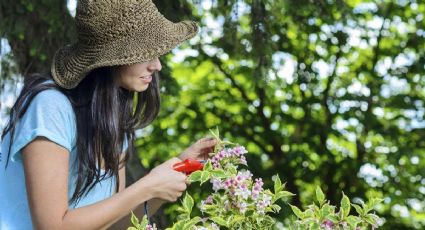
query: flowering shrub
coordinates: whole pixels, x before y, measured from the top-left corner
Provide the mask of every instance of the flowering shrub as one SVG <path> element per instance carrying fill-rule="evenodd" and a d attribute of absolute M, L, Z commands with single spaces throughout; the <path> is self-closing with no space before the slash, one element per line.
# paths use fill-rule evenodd
<path fill-rule="evenodd" d="M 382 201 L 381 199 L 373 198 L 366 204 L 361 202 L 361 206 L 356 204 L 351 204 L 349 199 L 344 193 L 341 201 L 339 210 L 336 214 L 336 207 L 329 204 L 325 199 L 325 197 L 321 189 L 317 186 L 316 191 L 316 200 L 319 202 L 308 206 L 306 210 L 302 211 L 295 206 L 291 205 L 291 209 L 298 218 L 295 222 L 291 229 L 324 229 L 328 230 L 335 229 L 356 229 L 354 230 L 367 229 L 371 225 L 374 230 L 377 226 L 379 219 L 377 215 L 370 213 L 376 205 Z M 359 216 L 351 215 L 350 214 L 351 207 L 354 207 Z"/>
<path fill-rule="evenodd" d="M 202 217 L 198 216 L 190 217 L 195 203 L 192 197 L 187 192 L 182 201 L 182 206 L 178 208 L 179 213 L 177 222 L 168 230 L 185 230 L 189 229 L 202 230 L 235 229 L 271 229 L 277 221 L 268 214 L 280 212 L 281 207 L 275 203 L 280 199 L 285 200 L 293 194 L 285 190 L 278 175 L 274 176 L 274 187 L 272 191 L 263 187 L 263 182 L 261 178 L 254 178 L 252 173 L 247 169 L 241 167 L 248 166 L 245 156 L 247 150 L 242 146 L 226 141 L 222 141 L 219 137 L 218 131 L 210 133 L 219 141 L 209 159 L 206 163 L 202 171 L 196 171 L 189 176 L 190 182 L 200 182 L 201 185 L 208 181 L 212 184 L 213 193 L 198 203 L 198 207 L 202 213 Z M 359 229 L 370 224 L 375 228 L 378 219 L 376 215 L 369 213 L 379 200 L 377 199 L 361 206 L 350 203 L 349 199 L 344 194 L 339 212 L 335 213 L 335 207 L 326 202 L 322 191 L 317 187 L 316 194 L 319 204 L 310 205 L 305 212 L 294 206 L 291 206 L 292 210 L 298 218 L 290 228 L 295 229 Z M 141 222 L 133 215 L 132 220 L 133 226 L 127 230 L 157 229 L 149 224 L 145 216 Z M 351 206 L 356 209 L 360 216 L 349 215 Z"/>

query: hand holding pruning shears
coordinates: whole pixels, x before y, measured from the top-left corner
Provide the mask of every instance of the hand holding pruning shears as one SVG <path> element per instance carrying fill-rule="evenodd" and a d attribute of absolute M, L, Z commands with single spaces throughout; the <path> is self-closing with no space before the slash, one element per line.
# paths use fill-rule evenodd
<path fill-rule="evenodd" d="M 154 169 L 150 174 L 156 175 L 158 179 L 160 176 L 162 181 L 168 182 L 175 180 L 177 183 L 170 184 L 161 182 L 160 185 L 156 186 L 156 190 L 155 194 L 158 194 L 157 197 L 163 200 L 174 201 L 181 196 L 182 192 L 186 189 L 186 185 L 183 183 L 189 183 L 184 175 L 180 175 L 173 173 L 169 172 L 169 167 L 172 163 L 172 168 L 176 171 L 181 172 L 188 175 L 195 171 L 203 169 L 203 165 L 209 157 L 209 153 L 214 151 L 214 148 L 217 143 L 217 139 L 210 137 L 206 137 L 199 140 L 193 144 L 181 153 L 178 158 L 173 158 Z M 148 210 L 148 203 L 149 202 L 145 201 L 145 214 L 147 217 L 150 224 Z M 175 178 L 170 178 L 171 175 Z M 163 176 L 166 174 L 165 178 Z"/>
<path fill-rule="evenodd" d="M 180 154 L 179 158 L 183 161 L 173 165 L 174 170 L 184 173 L 188 175 L 195 171 L 203 169 L 203 165 L 208 157 L 208 154 L 213 151 L 215 146 L 217 143 L 216 139 L 211 137 L 206 137 L 199 140 L 184 151 Z"/>
<path fill-rule="evenodd" d="M 195 171 L 203 169 L 203 160 L 208 159 L 208 153 L 212 152 L 216 142 L 214 138 L 202 138 L 196 142 L 180 154 L 179 158 L 173 158 L 156 167 L 149 173 L 149 177 L 156 179 L 152 179 L 155 192 L 158 196 L 156 197 L 169 201 L 176 200 L 186 188 L 186 184 L 190 183 L 186 180 L 188 175 Z M 187 175 L 182 175 L 183 173 Z"/>

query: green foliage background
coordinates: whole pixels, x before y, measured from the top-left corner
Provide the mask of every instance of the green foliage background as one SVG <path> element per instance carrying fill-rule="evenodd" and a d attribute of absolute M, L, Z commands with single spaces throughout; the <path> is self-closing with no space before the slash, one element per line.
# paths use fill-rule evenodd
<path fill-rule="evenodd" d="M 208 129 L 218 126 L 223 136 L 248 148 L 248 162 L 254 175 L 266 179 L 277 173 L 286 184 L 286 188 L 297 195 L 291 200 L 291 204 L 302 206 L 313 201 L 316 185 L 321 186 L 331 203 L 338 203 L 342 196 L 342 191 L 354 200 L 378 197 L 385 199 L 377 214 L 386 219 L 382 229 L 421 229 L 425 227 L 425 156 L 424 104 L 425 80 L 425 1 L 414 0 L 240 0 L 182 1 L 155 1 L 161 11 L 171 20 L 194 19 L 200 23 L 201 31 L 198 36 L 180 47 L 172 54 L 162 57 L 164 68 L 162 72 L 162 107 L 159 118 L 150 126 L 138 132 L 137 146 L 143 167 L 150 168 L 181 151 L 197 139 L 208 133 Z M 53 51 L 61 44 L 67 43 L 74 32 L 68 24 L 72 20 L 63 0 L 59 9 L 57 1 L 2 0 L 0 4 L 0 36 L 9 42 L 13 55 L 2 56 L 1 81 L 3 90 L 5 82 L 18 70 L 11 67 L 15 61 L 20 72 L 40 71 L 47 67 Z M 173 220 L 176 206 L 169 205 L 165 211 L 169 220 Z M 207 187 L 192 188 L 199 196 L 208 192 Z M 291 211 L 286 207 L 277 218 L 283 220 Z M 272 187 L 272 181 L 266 181 L 266 186 Z M 28 28 L 39 26 L 33 33 Z"/>

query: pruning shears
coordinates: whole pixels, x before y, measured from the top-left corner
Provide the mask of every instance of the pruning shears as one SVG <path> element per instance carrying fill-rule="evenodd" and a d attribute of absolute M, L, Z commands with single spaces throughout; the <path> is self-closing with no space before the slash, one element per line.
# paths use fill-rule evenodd
<path fill-rule="evenodd" d="M 194 172 L 200 170 L 202 170 L 206 160 L 201 160 L 187 159 L 183 161 L 175 164 L 173 165 L 173 169 L 177 171 L 185 173 L 187 175 L 189 175 Z M 148 204 L 146 200 L 144 204 L 144 208 L 145 216 L 146 216 L 149 223 L 150 225 L 151 223 L 148 213 Z"/>
<path fill-rule="evenodd" d="M 183 161 L 175 164 L 173 165 L 173 169 L 177 171 L 185 173 L 186 175 L 190 175 L 193 172 L 204 169 L 203 168 L 204 164 L 207 161 L 203 160 L 202 161 L 191 159 L 187 159 Z"/>

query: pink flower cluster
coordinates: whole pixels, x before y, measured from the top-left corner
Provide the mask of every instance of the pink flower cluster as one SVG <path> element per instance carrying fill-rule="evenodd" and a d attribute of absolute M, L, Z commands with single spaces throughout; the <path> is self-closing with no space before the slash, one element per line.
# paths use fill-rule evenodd
<path fill-rule="evenodd" d="M 235 177 L 228 178 L 223 180 L 216 178 L 212 178 L 211 182 L 213 186 L 213 190 L 216 192 L 222 189 L 228 192 L 231 202 L 232 206 L 238 208 L 241 213 L 245 213 L 249 205 L 253 203 L 260 214 L 265 214 L 265 208 L 271 205 L 271 196 L 262 193 L 263 189 L 263 182 L 261 178 L 256 178 L 254 184 L 252 178 L 252 173 L 248 170 L 245 171 L 239 171 Z M 203 201 L 201 207 L 205 204 L 212 203 L 212 199 L 210 197 Z"/>
<path fill-rule="evenodd" d="M 213 178 L 212 177 L 211 182 L 213 186 L 213 190 L 216 192 L 221 189 L 228 190 L 229 190 L 232 195 L 236 195 L 236 190 L 243 190 L 243 191 L 247 190 L 247 186 L 245 182 L 247 181 L 251 181 L 252 176 L 253 176 L 251 172 L 247 170 L 245 171 L 240 171 L 237 176 L 231 178 L 227 178 L 227 179 L 223 181 L 217 178 Z"/>
<path fill-rule="evenodd" d="M 327 220 L 324 220 L 322 224 L 321 223 L 320 227 L 327 230 L 332 230 L 334 227 L 333 221 L 332 223 L 331 221 L 326 219 Z"/>
<path fill-rule="evenodd" d="M 246 165 L 248 164 L 244 155 L 248 152 L 243 146 L 237 146 L 233 148 L 224 148 L 212 157 L 211 160 L 212 164 L 214 168 L 219 168 L 222 166 L 223 160 L 228 159 L 234 159 L 238 160 L 238 163 Z"/>
<path fill-rule="evenodd" d="M 149 224 L 146 226 L 146 230 L 157 230 L 156 225 L 155 227 L 155 223 L 153 226 Z"/>
<path fill-rule="evenodd" d="M 264 183 L 263 182 L 261 178 L 257 178 L 256 180 L 255 178 L 255 185 L 253 187 L 252 192 L 252 196 L 253 200 L 257 200 L 260 193 L 263 189 L 262 187 Z"/>
<path fill-rule="evenodd" d="M 261 214 L 265 214 L 265 208 L 271 205 L 271 201 L 272 197 L 269 195 L 264 194 L 262 198 L 258 200 L 256 205 L 257 211 L 257 212 Z"/>
<path fill-rule="evenodd" d="M 201 203 L 200 207 L 202 212 L 205 211 L 205 205 L 209 204 L 213 204 L 213 199 L 211 195 L 209 195 L 206 199 L 201 201 Z"/>

